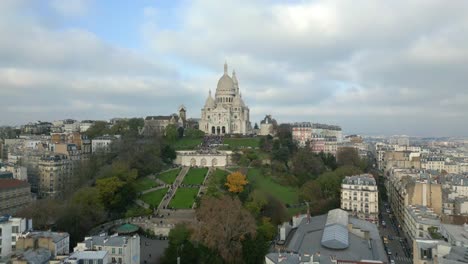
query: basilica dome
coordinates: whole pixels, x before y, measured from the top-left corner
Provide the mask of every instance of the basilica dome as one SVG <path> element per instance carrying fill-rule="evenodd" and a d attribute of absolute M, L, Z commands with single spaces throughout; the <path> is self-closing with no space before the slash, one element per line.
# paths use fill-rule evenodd
<path fill-rule="evenodd" d="M 228 75 L 227 70 L 227 63 L 225 63 L 224 68 L 224 72 L 223 76 L 219 79 L 216 90 L 216 97 L 221 96 L 233 96 L 235 93 L 235 88 L 233 79 Z"/>
<path fill-rule="evenodd" d="M 217 92 L 223 91 L 224 92 L 233 92 L 234 90 L 234 83 L 231 77 L 226 74 L 224 74 L 219 80 L 217 86 Z"/>

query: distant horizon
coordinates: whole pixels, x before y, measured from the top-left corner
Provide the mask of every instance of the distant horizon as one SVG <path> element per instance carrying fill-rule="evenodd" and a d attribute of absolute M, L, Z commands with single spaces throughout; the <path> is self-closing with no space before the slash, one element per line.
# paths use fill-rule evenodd
<path fill-rule="evenodd" d="M 279 124 L 289 124 L 297 122 L 304 122 L 317 123 L 331 125 L 336 125 L 341 127 L 343 132 L 343 136 L 353 135 L 357 135 L 367 137 L 378 137 L 380 136 L 389 138 L 392 137 L 399 137 L 406 136 L 410 138 L 457 138 L 468 139 L 468 136 L 462 135 L 421 135 L 397 134 L 396 133 L 390 134 L 386 134 L 366 132 L 348 132 L 339 124 L 333 124 L 324 122 L 306 121 L 302 121 L 282 122 L 276 119 Z M 113 119 L 117 119 L 121 118 L 123 119 L 140 118 L 145 119 L 146 116 L 132 116 L 130 117 L 120 116 L 118 117 L 113 117 L 105 119 L 99 119 L 87 118 L 83 119 L 73 118 L 66 118 L 50 120 L 38 120 L 26 122 L 27 123 L 12 125 L 14 124 L 1 124 L 0 122 L 0 127 L 19 127 L 25 125 L 29 123 L 42 122 L 49 122 L 62 121 L 68 119 L 75 120 L 80 122 L 85 120 L 98 121 L 104 121 L 109 122 Z M 256 122 L 259 126 L 261 120 L 253 122 L 250 122 L 253 128 Z M 170 115 L 168 114 L 156 114 L 159 115 Z M 199 118 L 197 117 L 189 117 L 187 118 Z M 275 119 L 274 115 L 271 117 Z"/>

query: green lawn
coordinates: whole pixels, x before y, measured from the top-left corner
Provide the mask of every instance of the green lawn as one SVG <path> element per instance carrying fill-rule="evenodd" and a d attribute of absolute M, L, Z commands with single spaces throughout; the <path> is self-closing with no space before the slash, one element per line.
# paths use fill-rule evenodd
<path fill-rule="evenodd" d="M 160 206 L 159 205 L 160 203 L 166 193 L 168 189 L 169 188 L 164 188 L 159 190 L 158 190 L 142 195 L 140 199 L 144 201 L 146 203 L 154 207 Z"/>
<path fill-rule="evenodd" d="M 216 169 L 213 173 L 213 177 L 217 179 L 223 180 L 230 174 L 226 171 L 221 169 Z"/>
<path fill-rule="evenodd" d="M 153 180 L 149 178 L 145 177 L 143 178 L 141 178 L 136 181 L 135 186 L 137 192 L 141 192 L 152 188 L 157 186 L 157 183 Z"/>
<path fill-rule="evenodd" d="M 198 138 L 194 139 L 190 138 L 184 138 L 186 137 L 179 139 L 170 145 L 176 150 L 192 150 L 196 148 L 197 146 L 201 144 L 202 140 L 202 138 Z"/>
<path fill-rule="evenodd" d="M 259 147 L 260 137 L 255 137 L 251 138 L 225 138 L 224 140 L 224 144 L 226 144 L 230 146 L 231 148 L 240 147 L 250 147 L 254 148 Z"/>
<path fill-rule="evenodd" d="M 189 188 L 179 187 L 176 192 L 175 196 L 172 199 L 169 204 L 169 206 L 178 209 L 183 209 L 192 208 L 192 206 L 198 193 L 199 188 Z"/>
<path fill-rule="evenodd" d="M 163 172 L 156 177 L 168 184 L 172 184 L 175 180 L 181 169 L 179 167 L 178 169 L 174 169 L 169 171 Z"/>
<path fill-rule="evenodd" d="M 205 176 L 208 170 L 208 168 L 190 168 L 183 181 L 184 184 L 202 184 Z"/>
<path fill-rule="evenodd" d="M 277 198 L 281 201 L 286 204 L 294 204 L 298 203 L 298 189 L 293 187 L 281 185 L 272 180 L 270 177 L 261 175 L 260 169 L 253 168 L 248 170 L 247 176 L 250 183 L 254 184 L 254 187 L 267 193 Z"/>

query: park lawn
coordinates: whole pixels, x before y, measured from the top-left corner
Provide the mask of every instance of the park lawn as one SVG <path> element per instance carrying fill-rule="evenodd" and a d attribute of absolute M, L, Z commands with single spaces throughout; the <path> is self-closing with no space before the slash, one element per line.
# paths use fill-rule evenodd
<path fill-rule="evenodd" d="M 228 145 L 232 148 L 241 147 L 247 148 L 248 147 L 254 148 L 259 147 L 260 137 L 254 137 L 252 138 L 225 138 L 223 143 Z"/>
<path fill-rule="evenodd" d="M 191 150 L 196 149 L 197 146 L 201 144 L 202 140 L 202 138 L 184 138 L 186 137 L 179 139 L 170 145 L 176 150 Z"/>
<path fill-rule="evenodd" d="M 248 180 L 252 183 L 254 183 L 254 187 L 262 191 L 271 195 L 286 204 L 297 204 L 299 199 L 298 194 L 298 189 L 290 186 L 284 186 L 275 182 L 270 177 L 261 175 L 260 169 L 253 168 L 249 169 L 247 174 Z"/>
<path fill-rule="evenodd" d="M 229 174 L 230 173 L 226 171 L 221 169 L 216 169 L 213 173 L 213 177 L 221 181 L 226 179 L 226 178 Z"/>
<path fill-rule="evenodd" d="M 175 169 L 164 172 L 158 175 L 157 178 L 158 178 L 168 184 L 172 184 L 174 182 L 178 175 L 181 169 L 179 168 L 177 169 Z"/>
<path fill-rule="evenodd" d="M 153 207 L 158 207 L 163 198 L 166 193 L 168 189 L 169 188 L 165 188 L 144 194 L 140 197 L 141 200 Z"/>
<path fill-rule="evenodd" d="M 172 199 L 169 204 L 169 208 L 170 207 L 177 209 L 187 209 L 192 208 L 193 204 L 198 193 L 199 188 L 189 188 L 179 187 L 176 192 L 175 196 Z"/>
<path fill-rule="evenodd" d="M 184 184 L 202 184 L 204 180 L 206 174 L 208 170 L 208 168 L 190 168 L 183 181 Z"/>
<path fill-rule="evenodd" d="M 135 188 L 137 192 L 141 192 L 152 188 L 157 186 L 157 183 L 153 180 L 149 178 L 145 177 L 137 180 L 135 184 Z"/>

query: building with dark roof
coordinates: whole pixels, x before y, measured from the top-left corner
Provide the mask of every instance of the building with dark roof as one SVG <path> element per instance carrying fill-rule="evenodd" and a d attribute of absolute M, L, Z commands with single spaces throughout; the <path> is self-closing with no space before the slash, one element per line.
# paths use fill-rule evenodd
<path fill-rule="evenodd" d="M 0 215 L 8 214 L 12 215 L 29 204 L 32 200 L 31 195 L 31 188 L 28 182 L 15 179 L 0 179 Z"/>
<path fill-rule="evenodd" d="M 292 218 L 292 223 L 284 223 L 280 228 L 280 241 L 277 241 L 279 253 L 270 253 L 266 255 L 265 262 L 269 264 L 286 263 L 296 264 L 305 263 L 338 263 L 342 262 L 355 263 L 387 263 L 387 256 L 376 225 L 367 221 L 362 220 L 353 217 L 349 217 L 346 211 L 339 209 L 333 209 L 328 214 L 312 217 L 305 215 Z"/>
<path fill-rule="evenodd" d="M 138 235 L 128 236 L 120 236 L 116 234 L 110 236 L 103 234 L 98 236 L 86 237 L 84 241 L 80 243 L 74 248 L 74 252 L 83 251 L 97 251 L 107 251 L 109 260 L 113 263 L 117 263 L 136 264 L 140 263 L 140 238 Z"/>

